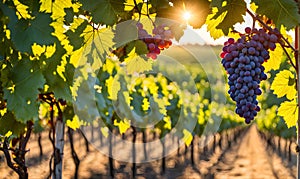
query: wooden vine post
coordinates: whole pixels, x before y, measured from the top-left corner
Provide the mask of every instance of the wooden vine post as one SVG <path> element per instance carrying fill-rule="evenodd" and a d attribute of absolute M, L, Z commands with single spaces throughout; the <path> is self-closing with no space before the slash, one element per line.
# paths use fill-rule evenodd
<path fill-rule="evenodd" d="M 296 51 L 295 53 L 297 72 L 297 89 L 298 103 L 297 101 L 298 106 L 298 110 L 297 125 L 297 146 L 296 150 L 297 154 L 297 179 L 300 179 L 300 147 L 299 149 L 300 143 L 300 109 L 299 105 L 300 99 L 300 55 L 299 51 L 300 37 L 299 39 L 300 33 L 299 26 L 297 26 L 295 32 L 295 47 Z M 300 4 L 300 2 L 297 3 Z"/>

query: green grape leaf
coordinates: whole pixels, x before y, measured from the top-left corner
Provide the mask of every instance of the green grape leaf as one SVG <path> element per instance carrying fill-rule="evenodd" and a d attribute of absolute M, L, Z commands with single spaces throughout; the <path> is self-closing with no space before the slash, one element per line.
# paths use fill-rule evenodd
<path fill-rule="evenodd" d="M 225 1 L 222 0 L 212 0 L 210 5 L 211 7 L 215 7 L 219 9 L 222 7 L 222 3 Z"/>
<path fill-rule="evenodd" d="M 120 15 L 124 10 L 125 4 L 125 0 L 104 0 L 96 1 L 80 0 L 80 1 L 82 4 L 82 8 L 90 12 L 93 18 L 94 19 L 92 19 L 94 23 L 99 23 L 112 26 L 113 25 L 118 22 L 118 15 Z"/>
<path fill-rule="evenodd" d="M 85 72 L 90 71 L 90 67 L 88 66 L 84 66 L 86 67 L 81 67 L 80 70 L 75 73 L 76 77 L 74 86 L 76 87 L 75 91 L 76 95 L 74 97 L 74 102 L 73 102 L 76 115 L 78 115 L 79 119 L 90 123 L 91 122 L 99 117 L 99 113 L 96 102 L 96 99 L 94 86 L 96 82 L 96 79 L 93 74 Z"/>
<path fill-rule="evenodd" d="M 86 28 L 89 23 L 87 22 L 89 21 L 82 21 L 82 22 L 75 30 L 71 29 L 69 30 L 65 33 L 67 36 L 71 45 L 75 48 L 73 48 L 74 51 L 82 47 L 84 43 L 84 37 L 82 36 L 81 35 Z"/>
<path fill-rule="evenodd" d="M 4 115 L 0 117 L 0 134 L 3 135 L 4 135 L 10 131 L 11 131 L 13 135 L 17 135 L 18 136 L 23 133 L 24 133 L 26 125 L 26 123 L 23 123 L 19 122 L 13 114 L 13 113 L 8 111 L 8 112 L 4 114 Z"/>
<path fill-rule="evenodd" d="M 270 59 L 262 65 L 265 67 L 265 71 L 268 72 L 271 70 L 278 70 L 280 67 L 282 61 L 283 55 L 284 53 L 282 48 L 280 47 L 279 47 L 274 50 L 275 51 L 270 51 Z"/>
<path fill-rule="evenodd" d="M 138 31 L 136 25 L 137 22 L 136 21 L 130 20 L 131 21 L 127 21 L 120 23 L 117 24 L 114 30 L 114 35 L 113 40 L 115 43 L 115 47 L 118 48 L 123 46 L 129 43 L 138 39 Z M 124 30 L 125 29 L 127 30 Z"/>
<path fill-rule="evenodd" d="M 286 70 L 282 70 L 284 71 L 281 71 L 277 74 L 276 75 L 273 82 L 272 81 L 271 90 L 275 90 L 274 91 L 273 93 L 277 95 L 278 98 L 282 97 L 286 95 L 287 98 L 291 100 L 294 99 L 295 99 L 296 95 L 297 92 L 295 87 L 296 83 L 295 77 L 294 76 L 291 71 Z"/>
<path fill-rule="evenodd" d="M 133 50 L 135 50 L 135 53 L 138 55 L 143 55 L 148 53 L 147 45 L 142 41 L 140 40 L 135 40 L 131 42 L 130 42 L 126 48 L 126 53 L 129 54 L 131 54 L 129 53 Z"/>
<path fill-rule="evenodd" d="M 243 0 L 228 0 L 225 6 L 222 6 L 222 7 L 218 9 L 218 11 L 212 18 L 216 20 L 220 18 L 218 17 L 222 17 L 221 21 L 219 21 L 217 26 L 215 27 L 218 29 L 222 29 L 222 30 L 226 36 L 227 35 L 229 34 L 229 29 L 234 27 L 232 26 L 239 22 L 243 22 L 244 21 L 243 16 L 246 12 L 246 2 Z"/>
<path fill-rule="evenodd" d="M 289 128 L 295 126 L 297 122 L 298 114 L 298 108 L 296 99 L 292 100 L 294 101 L 286 101 L 280 104 L 280 107 L 278 109 L 278 115 L 283 117 L 283 118 L 285 122 L 288 127 Z"/>
<path fill-rule="evenodd" d="M 300 24 L 300 18 L 299 9 L 296 1 L 292 0 L 253 0 L 253 1 L 258 7 L 256 11 L 259 14 L 265 15 L 269 18 L 272 19 L 278 29 L 280 29 L 281 25 L 283 25 L 289 30 Z"/>
<path fill-rule="evenodd" d="M 22 19 L 20 20 L 15 23 L 9 23 L 9 25 L 8 26 L 11 32 L 11 37 L 14 44 L 19 51 L 23 52 L 27 52 L 31 53 L 31 46 L 35 43 L 39 44 L 40 45 L 47 45 L 54 44 L 54 42 L 56 38 L 50 34 L 54 32 L 54 28 L 50 25 L 52 23 L 52 19 L 51 19 L 49 14 L 41 13 L 36 13 L 35 16 L 33 20 L 26 20 Z"/>
<path fill-rule="evenodd" d="M 67 24 L 71 24 L 73 20 L 74 16 L 74 13 L 73 8 L 64 8 L 65 13 L 66 13 L 65 17 L 65 21 Z"/>
<path fill-rule="evenodd" d="M 31 61 L 28 59 L 23 59 L 16 64 L 10 71 L 10 76 L 11 82 L 3 85 L 4 91 L 4 97 L 7 101 L 7 106 L 8 110 L 13 112 L 17 119 L 19 121 L 23 122 L 28 121 L 38 116 L 38 104 L 37 99 L 39 92 L 38 88 L 43 89 L 45 82 L 41 69 L 40 71 L 39 63 L 35 61 Z"/>
<path fill-rule="evenodd" d="M 74 73 L 74 66 L 68 63 L 67 62 L 66 56 L 63 56 L 66 52 L 62 46 L 58 43 L 56 45 L 56 50 L 54 54 L 49 58 L 44 60 L 44 62 L 42 68 L 42 72 L 46 80 L 46 83 L 48 86 L 47 92 L 53 92 L 56 98 L 61 98 L 70 102 L 72 99 L 70 86 L 72 85 Z"/>

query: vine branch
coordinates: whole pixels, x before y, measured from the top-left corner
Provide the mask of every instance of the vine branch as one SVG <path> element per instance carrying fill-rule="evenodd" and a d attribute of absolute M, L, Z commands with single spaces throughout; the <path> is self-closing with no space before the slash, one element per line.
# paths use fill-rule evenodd
<path fill-rule="evenodd" d="M 273 29 L 264 22 L 262 21 L 264 20 L 262 20 L 251 12 L 248 8 L 247 11 L 247 12 L 254 20 L 254 21 L 256 20 L 263 26 L 270 31 L 274 31 Z M 294 51 L 296 51 L 296 50 L 290 43 L 287 39 L 283 37 L 283 35 L 279 33 L 278 36 L 279 34 L 280 38 L 284 40 L 284 41 L 288 46 L 290 48 Z"/>

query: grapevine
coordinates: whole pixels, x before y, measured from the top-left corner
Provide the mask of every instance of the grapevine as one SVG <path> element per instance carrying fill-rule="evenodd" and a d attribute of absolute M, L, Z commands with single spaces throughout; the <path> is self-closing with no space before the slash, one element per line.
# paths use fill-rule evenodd
<path fill-rule="evenodd" d="M 0 150 L 4 155 L 8 166 L 18 174 L 20 178 L 29 178 L 26 162 L 27 145 L 31 133 L 49 132 L 49 139 L 52 145 L 52 154 L 49 160 L 50 173 L 49 177 L 62 178 L 64 146 L 64 133 L 67 125 L 70 140 L 73 144 L 73 129 L 77 130 L 84 124 L 92 124 L 95 118 L 101 118 L 111 131 L 118 131 L 122 134 L 127 133 L 123 126 L 130 126 L 133 130 L 134 143 L 140 130 L 133 127 L 132 123 L 125 124 L 125 117 L 116 117 L 116 111 L 121 110 L 132 115 L 127 120 L 133 119 L 132 109 L 145 116 L 151 111 L 155 111 L 157 115 L 164 113 L 164 119 L 153 128 L 163 136 L 170 132 L 176 123 L 181 103 L 187 104 L 186 119 L 178 133 L 180 139 L 184 139 L 186 145 L 194 145 L 193 136 L 202 134 L 206 124 L 219 125 L 216 119 L 211 120 L 210 116 L 223 118 L 219 132 L 242 124 L 240 119 L 248 124 L 256 118 L 261 118 L 271 106 L 264 104 L 270 101 L 257 100 L 259 95 L 268 96 L 271 92 L 279 98 L 272 106 L 272 113 L 278 117 L 273 122 L 264 121 L 265 128 L 271 130 L 275 127 L 280 129 L 298 126 L 297 137 L 298 178 L 300 178 L 300 123 L 299 92 L 300 60 L 299 49 L 300 1 L 290 0 L 252 0 L 248 1 L 240 0 L 221 1 L 217 0 L 175 0 L 153 1 L 131 0 L 91 1 L 84 0 L 72 1 L 45 1 L 5 0 L 0 5 L 0 78 Z M 165 50 L 171 46 L 177 48 L 173 43 L 180 44 L 181 38 L 189 27 L 196 29 L 204 27 L 214 39 L 232 35 L 237 24 L 245 22 L 246 13 L 253 19 L 253 27 L 247 27 L 238 39 L 229 38 L 224 45 L 221 55 L 223 68 L 227 71 L 229 88 L 228 93 L 234 104 L 210 106 L 208 85 L 201 74 L 191 74 L 197 77 L 201 101 L 196 100 L 191 93 L 184 99 L 180 99 L 167 79 L 157 76 L 147 76 L 142 80 L 150 86 L 138 85 L 134 88 L 118 85 L 113 81 L 118 81 L 116 76 L 119 72 L 129 74 L 140 75 L 145 72 L 155 71 L 155 65 L 164 61 L 154 62 L 164 49 L 164 56 L 173 49 Z M 116 110 L 112 106 L 118 95 L 128 103 L 128 108 L 121 105 Z M 178 67 L 167 64 L 167 68 L 186 83 Z M 189 130 L 187 119 L 198 118 L 196 128 Z M 79 162 L 74 146 L 71 146 L 74 161 L 78 170 Z M 295 46 L 286 32 L 295 29 Z M 152 101 L 144 90 L 148 88 L 156 100 Z M 274 81 L 268 86 L 261 82 L 268 78 Z M 120 23 L 132 21 L 126 30 Z M 183 13 L 191 14 L 191 18 L 182 20 Z M 172 20 L 167 24 L 160 24 L 160 19 Z M 146 25 L 143 20 L 151 22 L 151 31 Z M 281 123 L 276 126 L 271 123 L 278 123 L 280 117 Z M 113 177 L 113 165 L 109 165 Z M 232 115 L 235 111 L 241 118 Z M 94 101 L 97 110 L 93 111 Z M 123 89 L 123 95 L 117 88 Z M 108 160 L 113 164 L 113 157 Z M 133 164 L 134 173 L 137 165 Z M 135 33 L 120 33 L 124 31 Z M 87 78 L 88 86 L 84 83 Z M 162 81 L 168 81 L 165 85 Z M 83 112 L 79 116 L 78 111 Z"/>

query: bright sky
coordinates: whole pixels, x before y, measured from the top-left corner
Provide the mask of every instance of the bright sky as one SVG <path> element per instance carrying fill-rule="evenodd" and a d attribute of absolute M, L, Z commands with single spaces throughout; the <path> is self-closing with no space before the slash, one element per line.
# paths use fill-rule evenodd
<path fill-rule="evenodd" d="M 197 43 L 200 44 L 219 45 L 223 45 L 223 43 L 229 38 L 227 37 L 223 37 L 219 39 L 215 40 L 212 38 L 207 30 L 207 26 L 205 25 L 203 25 L 201 29 L 193 29 L 193 28 L 189 26 L 186 30 L 184 36 L 180 39 L 179 44 L 184 44 L 189 43 L 193 44 Z M 235 30 L 242 32 L 244 32 L 245 27 L 250 26 L 251 28 L 252 24 L 252 20 L 251 16 L 247 13 L 244 17 L 244 23 L 240 24 L 237 24 L 234 26 Z M 250 8 L 250 0 L 245 0 L 247 4 L 248 8 Z"/>
<path fill-rule="evenodd" d="M 180 39 L 179 44 L 184 44 L 188 43 L 193 44 L 202 44 L 217 45 L 221 45 L 229 38 L 227 37 L 223 37 L 216 40 L 215 40 L 211 37 L 209 32 L 207 30 L 207 25 L 203 25 L 201 29 L 194 29 L 190 26 L 186 29 L 184 34 L 182 38 Z M 235 30 L 243 32 L 245 28 L 245 27 L 250 26 L 251 28 L 252 23 L 252 19 L 250 15 L 246 14 L 246 16 L 244 16 L 244 20 L 245 22 L 241 24 L 237 24 L 233 27 L 235 27 Z"/>

